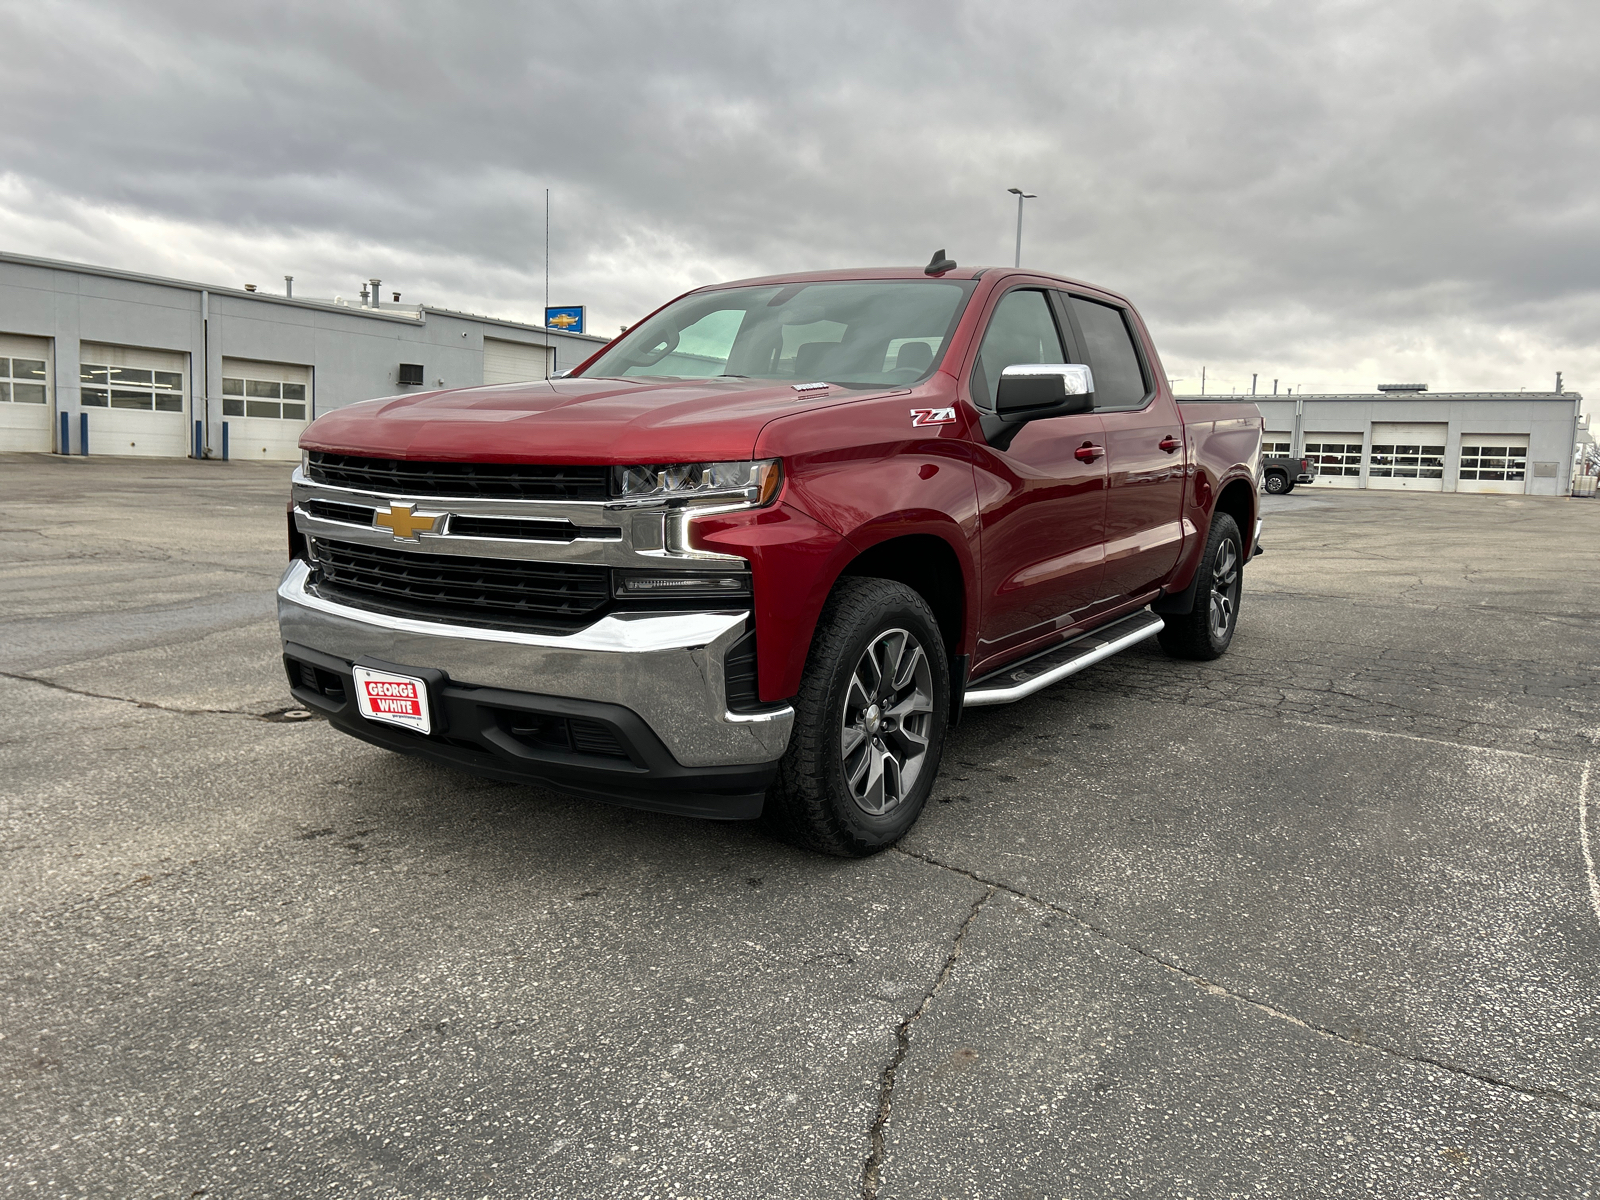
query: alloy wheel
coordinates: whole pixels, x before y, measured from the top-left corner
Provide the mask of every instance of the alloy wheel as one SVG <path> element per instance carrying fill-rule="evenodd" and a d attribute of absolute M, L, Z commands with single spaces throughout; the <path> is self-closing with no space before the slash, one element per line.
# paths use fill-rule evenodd
<path fill-rule="evenodd" d="M 1239 551 L 1231 538 L 1224 538 L 1218 545 L 1212 573 L 1213 584 L 1209 607 L 1209 624 L 1212 637 L 1220 642 L 1228 636 L 1236 614 L 1241 580 Z"/>
<path fill-rule="evenodd" d="M 928 656 L 915 635 L 898 627 L 876 635 L 861 656 L 848 682 L 842 707 L 840 744 L 845 778 L 855 805 L 870 816 L 882 816 L 902 804 L 911 794 L 927 760 L 930 730 L 934 711 L 933 675 Z"/>

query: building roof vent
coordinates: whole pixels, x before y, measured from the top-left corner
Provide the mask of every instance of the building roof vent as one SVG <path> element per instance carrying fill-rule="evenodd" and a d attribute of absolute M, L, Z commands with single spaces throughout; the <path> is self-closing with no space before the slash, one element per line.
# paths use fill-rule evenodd
<path fill-rule="evenodd" d="M 1381 393 L 1419 393 L 1428 391 L 1428 385 L 1424 383 L 1400 383 L 1398 384 L 1386 384 L 1378 385 L 1377 390 Z"/>

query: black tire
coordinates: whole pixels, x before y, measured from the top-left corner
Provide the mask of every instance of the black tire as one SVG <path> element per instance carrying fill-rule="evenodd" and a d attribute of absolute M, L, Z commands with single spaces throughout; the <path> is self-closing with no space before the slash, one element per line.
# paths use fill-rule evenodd
<path fill-rule="evenodd" d="M 935 616 L 921 596 L 902 584 L 883 579 L 854 577 L 841 580 L 823 608 L 795 704 L 796 715 L 790 742 L 766 805 L 765 818 L 784 837 L 811 849 L 845 857 L 865 856 L 887 848 L 904 835 L 921 813 L 937 774 L 949 714 L 950 680 L 944 645 Z"/>
<path fill-rule="evenodd" d="M 1266 491 L 1271 495 L 1286 494 L 1292 487 L 1284 473 L 1277 471 L 1269 471 L 1266 475 L 1264 483 Z"/>
<path fill-rule="evenodd" d="M 1157 636 L 1164 650 L 1173 657 L 1204 661 L 1219 658 L 1229 647 L 1236 631 L 1242 589 L 1243 545 L 1238 527 L 1230 515 L 1219 512 L 1214 514 L 1204 555 L 1199 567 L 1194 607 L 1189 614 L 1165 616 L 1165 628 Z"/>

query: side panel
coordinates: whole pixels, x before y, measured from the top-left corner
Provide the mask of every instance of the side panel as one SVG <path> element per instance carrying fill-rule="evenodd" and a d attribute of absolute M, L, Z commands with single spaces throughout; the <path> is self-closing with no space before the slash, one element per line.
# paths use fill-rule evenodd
<path fill-rule="evenodd" d="M 834 581 L 859 551 L 838 533 L 784 502 L 770 508 L 698 519 L 693 522 L 691 541 L 699 549 L 742 556 L 750 562 L 753 577 L 759 697 L 764 703 L 787 699 L 797 692 L 818 615 Z"/>
<path fill-rule="evenodd" d="M 1169 578 L 1184 548 L 1183 508 L 1186 478 L 1183 449 L 1184 427 L 1175 402 L 1162 388 L 1146 409 L 1104 414 L 1109 482 L 1106 529 L 1105 597 L 1118 600 L 1146 593 Z M 1180 444 L 1170 453 L 1159 446 L 1168 437 Z"/>
<path fill-rule="evenodd" d="M 1088 617 L 1104 593 L 1106 470 L 1104 457 L 1086 463 L 1073 456 L 1078 447 L 1103 443 L 1103 425 L 1095 413 L 1082 413 L 1028 423 L 1005 452 L 979 445 L 976 478 L 983 525 L 982 631 L 973 653 L 976 672 L 1016 651 L 1071 628 Z"/>
<path fill-rule="evenodd" d="M 960 419 L 941 425 L 914 426 L 912 408 L 947 408 L 924 387 L 914 403 L 905 395 L 868 400 L 822 414 L 804 413 L 771 422 L 761 433 L 754 455 L 784 459 L 786 477 L 779 505 L 760 513 L 701 518 L 694 523 L 694 545 L 748 557 L 755 576 L 759 694 L 763 701 L 784 700 L 797 692 L 818 616 L 837 579 L 859 554 L 889 539 L 912 535 L 934 535 L 949 545 L 961 570 L 965 617 L 960 653 L 969 653 L 976 631 L 977 519 L 970 447 Z"/>
<path fill-rule="evenodd" d="M 1185 467 L 1189 480 L 1184 503 L 1185 549 L 1163 590 L 1169 595 L 1187 588 L 1202 557 L 1214 506 L 1223 488 L 1237 479 L 1248 482 L 1251 510 L 1241 534 L 1249 546 L 1260 511 L 1259 487 L 1260 451 L 1263 421 L 1254 404 L 1222 402 L 1177 405 L 1185 424 Z"/>

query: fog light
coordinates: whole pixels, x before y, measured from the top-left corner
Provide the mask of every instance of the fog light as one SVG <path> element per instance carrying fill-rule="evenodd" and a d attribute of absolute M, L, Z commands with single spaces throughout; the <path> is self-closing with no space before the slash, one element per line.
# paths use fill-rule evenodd
<path fill-rule="evenodd" d="M 677 596 L 750 596 L 750 579 L 748 574 L 740 573 L 712 574 L 617 572 L 614 593 L 619 598 L 631 598 Z"/>

